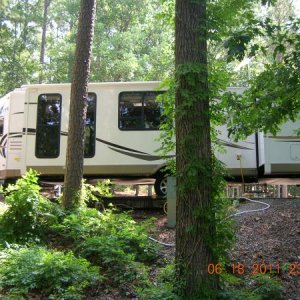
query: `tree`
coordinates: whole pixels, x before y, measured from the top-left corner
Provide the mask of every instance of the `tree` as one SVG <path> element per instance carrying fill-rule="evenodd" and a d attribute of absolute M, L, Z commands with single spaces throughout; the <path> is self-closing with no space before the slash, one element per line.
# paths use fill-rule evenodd
<path fill-rule="evenodd" d="M 78 26 L 80 0 L 69 1 L 63 0 L 52 0 L 50 9 L 49 10 L 49 28 L 47 36 L 47 55 L 48 59 L 44 66 L 44 78 L 50 83 L 60 83 L 65 82 L 67 83 L 72 81 L 72 73 L 76 43 L 76 34 Z"/>
<path fill-rule="evenodd" d="M 1 1 L 0 20 L 0 75 L 0 94 L 4 94 L 23 84 L 30 82 L 35 82 L 38 71 L 38 62 L 35 58 L 34 54 L 36 49 L 38 48 L 37 29 L 36 25 L 39 21 L 39 4 L 37 0 L 27 1 Z"/>
<path fill-rule="evenodd" d="M 41 69 L 39 77 L 39 83 L 42 83 L 43 79 L 43 70 L 45 59 L 46 40 L 47 27 L 48 19 L 48 11 L 51 1 L 52 0 L 44 0 L 44 11 L 43 16 L 42 35 L 41 45 L 40 56 L 40 65 Z"/>
<path fill-rule="evenodd" d="M 175 61 L 177 90 L 176 91 L 176 154 L 177 176 L 177 215 L 176 238 L 176 255 L 177 279 L 185 281 L 178 292 L 187 299 L 209 299 L 213 297 L 211 291 L 217 287 L 217 278 L 208 274 L 207 268 L 210 263 L 215 263 L 212 247 L 215 234 L 214 217 L 211 200 L 212 196 L 212 158 L 210 133 L 208 79 L 207 48 L 207 29 L 206 0 L 192 1 L 177 0 L 175 15 Z"/>
<path fill-rule="evenodd" d="M 142 80 L 161 80 L 173 70 L 174 63 L 172 46 L 174 41 L 172 29 L 163 26 L 163 19 L 156 16 L 161 9 L 160 0 L 153 0 L 149 1 L 145 0 L 101 0 L 97 6 L 101 8 L 97 11 L 97 25 L 95 29 L 95 36 L 93 54 L 94 60 L 93 62 L 91 80 L 96 81 L 119 81 Z"/>
<path fill-rule="evenodd" d="M 199 20 L 199 6 L 205 6 L 204 1 L 176 1 L 176 82 L 177 86 L 176 103 L 176 114 L 177 182 L 177 215 L 176 252 L 177 276 L 180 292 L 184 299 L 208 299 L 217 297 L 209 291 L 218 285 L 218 279 L 207 274 L 208 263 L 216 264 L 216 256 L 213 247 L 218 247 L 217 233 L 214 228 L 215 220 L 214 211 L 218 211 L 212 202 L 216 193 L 212 173 L 216 170 L 210 165 L 215 163 L 214 158 L 210 161 L 210 141 L 207 133 L 209 126 L 208 117 L 216 124 L 221 124 L 229 116 L 241 116 L 251 118 L 256 108 L 253 98 L 244 105 L 235 98 L 228 105 L 231 109 L 226 116 L 223 105 L 215 102 L 213 98 L 220 97 L 220 90 L 224 89 L 229 76 L 221 61 L 225 61 L 226 54 L 223 47 L 224 38 L 229 36 L 230 32 L 234 27 L 241 32 L 240 37 L 248 40 L 248 32 L 241 31 L 247 24 L 254 25 L 257 20 L 252 8 L 253 4 L 261 1 L 230 1 L 230 6 L 227 1 L 212 1 L 207 4 L 210 13 L 207 17 L 209 33 L 205 36 L 200 24 L 196 25 L 193 17 Z M 286 73 L 274 71 L 278 76 L 271 89 L 273 94 L 268 95 L 268 100 L 274 99 L 276 93 L 280 102 L 285 91 L 277 95 L 276 91 L 284 78 L 288 88 L 289 96 L 291 96 L 291 86 L 295 87 L 293 98 L 298 97 L 298 101 L 293 101 L 293 105 L 288 101 L 284 103 L 290 108 L 294 108 L 299 101 L 299 88 L 291 83 L 298 82 L 295 70 L 287 76 L 290 70 L 297 68 L 297 51 L 292 51 L 282 60 L 290 67 L 285 67 Z M 205 51 L 204 40 L 209 40 L 210 49 L 209 90 L 205 84 L 207 68 L 202 51 L 202 65 L 196 57 L 198 53 L 201 61 L 201 49 Z M 288 41 L 294 44 L 294 49 L 299 49 L 295 36 L 296 24 L 292 24 Z M 167 132 L 164 142 L 169 148 L 171 137 Z M 271 101 L 261 101 L 265 108 L 273 107 Z M 272 116 L 264 110 L 264 121 L 257 124 L 263 123 L 268 118 L 274 120 Z M 261 77 L 258 81 L 263 85 L 269 75 L 265 72 L 265 78 Z M 242 47 L 239 39 L 234 44 L 237 50 Z M 173 110 L 168 102 L 169 115 L 173 116 Z M 198 44 L 190 41 L 198 35 Z M 251 122 L 252 130 L 258 127 Z M 277 43 L 277 51 L 283 48 Z M 258 30 L 252 37 L 260 35 Z M 211 105 L 211 111 L 207 107 L 209 101 Z M 264 5 L 271 1 L 262 1 Z M 197 124 L 199 119 L 204 121 Z M 181 50 L 183 56 L 178 55 Z M 201 42 L 203 47 L 198 47 Z M 218 75 L 221 69 L 222 75 Z M 207 100 L 210 95 L 211 101 Z"/>
<path fill-rule="evenodd" d="M 91 54 L 96 6 L 96 0 L 81 0 L 77 39 L 76 47 L 75 60 L 71 90 L 68 137 L 65 180 L 64 184 L 65 186 L 63 201 L 64 208 L 69 209 L 78 206 L 80 199 L 80 193 L 82 184 L 84 152 L 84 133 L 87 104 L 87 87 L 90 68 Z"/>
<path fill-rule="evenodd" d="M 90 81 L 119 81 L 142 80 L 161 80 L 168 74 L 173 71 L 174 64 L 173 53 L 173 31 L 163 26 L 164 19 L 157 17 L 160 7 L 160 0 L 153 0 L 149 1 L 143 0 L 97 0 L 98 7 L 95 25 L 95 31 L 93 43 L 93 62 L 91 66 Z M 74 57 L 75 31 L 77 27 L 77 9 L 79 1 L 53 0 L 49 12 L 49 30 L 47 36 L 47 54 L 51 63 L 46 64 L 45 78 L 50 82 L 70 82 L 70 71 Z"/>
<path fill-rule="evenodd" d="M 242 139 L 257 131 L 274 134 L 280 129 L 280 125 L 288 120 L 295 121 L 299 119 L 300 105 L 300 91 L 299 58 L 300 44 L 299 40 L 300 30 L 300 19 L 288 19 L 278 26 L 278 22 L 273 23 L 269 18 L 263 21 L 259 20 L 253 23 L 232 35 L 226 43 L 230 59 L 236 58 L 240 60 L 247 56 L 251 55 L 252 57 L 264 55 L 267 57 L 263 70 L 250 80 L 250 86 L 243 94 L 237 95 L 226 93 L 223 96 L 224 108 L 228 117 L 226 121 L 229 128 L 229 132 L 233 134 L 237 140 Z M 255 38 L 258 36 L 270 42 L 266 45 Z"/>

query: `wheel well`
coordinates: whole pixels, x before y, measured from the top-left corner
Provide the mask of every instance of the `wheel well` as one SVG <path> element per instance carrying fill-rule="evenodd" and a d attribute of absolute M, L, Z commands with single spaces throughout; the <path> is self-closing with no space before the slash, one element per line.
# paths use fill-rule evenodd
<path fill-rule="evenodd" d="M 155 174 L 155 178 L 159 178 L 167 176 L 169 173 L 167 169 L 166 171 L 166 166 L 164 166 L 158 170 Z"/>

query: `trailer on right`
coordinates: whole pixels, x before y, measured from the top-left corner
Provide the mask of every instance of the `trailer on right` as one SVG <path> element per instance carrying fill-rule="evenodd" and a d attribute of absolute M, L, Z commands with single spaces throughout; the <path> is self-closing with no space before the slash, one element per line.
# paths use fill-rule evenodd
<path fill-rule="evenodd" d="M 223 145 L 224 151 L 217 151 L 216 155 L 226 166 L 229 175 L 233 177 L 233 180 L 238 179 L 244 180 L 250 182 L 254 182 L 266 178 L 299 178 L 300 182 L 300 136 L 296 134 L 300 128 L 300 116 L 295 122 L 291 121 L 286 122 L 280 126 L 280 130 L 275 134 L 258 132 L 249 136 L 244 140 L 236 142 L 228 135 L 228 131 L 226 125 L 218 127 L 218 135 L 219 143 Z M 246 88 L 236 88 L 229 88 L 226 90 L 236 93 L 243 93 Z"/>

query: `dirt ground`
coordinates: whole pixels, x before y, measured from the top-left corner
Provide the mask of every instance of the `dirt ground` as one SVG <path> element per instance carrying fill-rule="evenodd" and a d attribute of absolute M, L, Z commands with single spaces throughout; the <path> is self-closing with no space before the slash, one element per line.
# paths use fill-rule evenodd
<path fill-rule="evenodd" d="M 244 214 L 234 217 L 236 221 L 237 238 L 235 244 L 230 252 L 230 259 L 232 264 L 239 264 L 245 267 L 245 274 L 251 274 L 252 272 L 263 273 L 266 266 L 266 273 L 269 274 L 271 269 L 276 272 L 276 277 L 282 281 L 284 286 L 284 299 L 293 300 L 300 300 L 300 199 L 260 199 L 271 207 L 263 211 Z M 157 238 L 162 241 L 168 243 L 175 243 L 175 230 L 166 227 L 167 220 L 165 215 L 161 212 L 153 211 L 150 213 L 145 213 L 145 215 L 152 215 L 157 218 L 157 225 L 158 231 Z M 265 207 L 263 204 L 245 202 L 241 203 L 238 207 L 238 211 L 252 210 Z M 164 247 L 164 255 L 169 259 L 174 257 L 174 247 Z"/>
<path fill-rule="evenodd" d="M 284 295 L 285 299 L 300 300 L 300 199 L 265 199 L 260 201 L 270 204 L 270 208 L 264 211 L 246 214 L 236 217 L 237 235 L 236 245 L 230 255 L 232 263 L 239 263 L 244 264 L 249 272 L 253 272 L 257 267 L 262 271 L 263 264 L 275 268 L 278 278 L 284 283 Z M 264 205 L 244 203 L 240 208 L 241 210 L 262 207 Z"/>

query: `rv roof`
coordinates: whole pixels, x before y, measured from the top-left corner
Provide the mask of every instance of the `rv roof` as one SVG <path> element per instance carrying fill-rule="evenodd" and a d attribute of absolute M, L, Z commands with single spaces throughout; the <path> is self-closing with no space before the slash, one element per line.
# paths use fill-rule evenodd
<path fill-rule="evenodd" d="M 125 85 L 157 85 L 161 82 L 157 81 L 134 81 L 132 82 L 92 82 L 87 85 L 92 86 L 110 86 L 114 85 L 118 86 Z M 71 83 L 54 83 L 52 84 L 35 84 L 23 85 L 22 88 L 26 88 L 31 87 L 29 88 L 48 87 L 59 86 L 63 87 L 67 87 L 71 85 Z"/>

